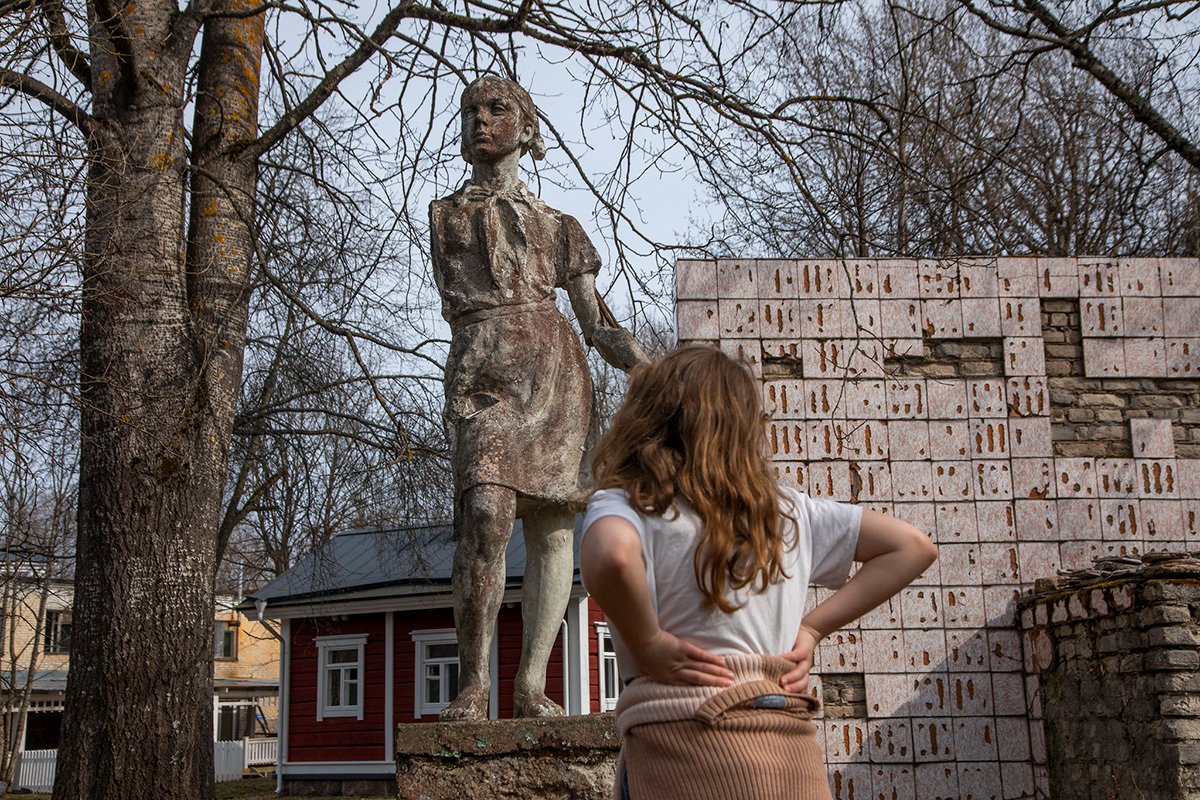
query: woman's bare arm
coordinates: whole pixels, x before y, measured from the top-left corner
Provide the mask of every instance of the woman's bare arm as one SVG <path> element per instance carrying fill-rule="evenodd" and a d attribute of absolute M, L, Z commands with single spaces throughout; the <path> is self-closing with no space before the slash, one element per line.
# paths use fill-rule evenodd
<path fill-rule="evenodd" d="M 581 571 L 585 587 L 597 601 L 646 676 L 659 683 L 728 686 L 732 683 L 733 673 L 725 668 L 723 658 L 681 640 L 660 628 L 651 603 L 640 537 L 631 522 L 618 516 L 605 516 L 595 521 L 588 529 L 582 543 L 580 557 Z"/>
<path fill-rule="evenodd" d="M 805 691 L 814 648 L 819 639 L 856 620 L 906 587 L 937 559 L 937 548 L 922 531 L 901 520 L 870 510 L 864 510 L 854 559 L 863 564 L 850 580 L 806 615 L 792 651 L 783 655 L 798 665 L 783 678 L 784 687 L 793 691 Z"/>

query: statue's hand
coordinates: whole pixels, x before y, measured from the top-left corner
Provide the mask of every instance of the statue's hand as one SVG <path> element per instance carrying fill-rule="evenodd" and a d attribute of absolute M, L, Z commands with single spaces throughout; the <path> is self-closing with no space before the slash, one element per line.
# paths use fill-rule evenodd
<path fill-rule="evenodd" d="M 590 342 L 607 362 L 626 372 L 638 364 L 649 360 L 641 346 L 633 335 L 623 328 L 601 327 L 594 328 L 591 333 Z"/>

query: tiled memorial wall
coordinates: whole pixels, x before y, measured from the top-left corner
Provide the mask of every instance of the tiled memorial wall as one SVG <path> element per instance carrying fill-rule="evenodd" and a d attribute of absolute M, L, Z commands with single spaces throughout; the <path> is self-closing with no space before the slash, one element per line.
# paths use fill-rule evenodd
<path fill-rule="evenodd" d="M 836 800 L 1010 799 L 1048 796 L 1041 714 L 1035 679 L 1026 677 L 1014 598 L 1037 578 L 1085 566 L 1102 555 L 1200 547 L 1200 259 L 978 258 L 952 260 L 685 260 L 677 264 L 677 330 L 680 341 L 709 341 L 746 358 L 761 377 L 779 479 L 815 495 L 847 500 L 903 518 L 930 533 L 940 547 L 940 561 L 898 597 L 819 646 L 817 687 L 827 704 L 822 730 Z"/>

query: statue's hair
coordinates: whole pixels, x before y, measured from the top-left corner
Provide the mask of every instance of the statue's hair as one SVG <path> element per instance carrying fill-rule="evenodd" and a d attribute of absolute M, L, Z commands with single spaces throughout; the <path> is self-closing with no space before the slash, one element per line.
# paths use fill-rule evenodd
<path fill-rule="evenodd" d="M 472 81 L 464 90 L 460 98 L 460 110 L 464 107 L 469 97 L 475 92 L 489 86 L 498 88 L 508 93 L 519 109 L 524 122 L 532 127 L 533 135 L 530 141 L 522 147 L 522 154 L 529 153 L 536 160 L 542 160 L 548 151 L 540 132 L 540 125 L 536 107 L 529 93 L 515 81 L 486 73 Z M 462 156 L 468 163 L 472 163 L 465 149 L 465 136 L 462 143 Z"/>
<path fill-rule="evenodd" d="M 633 371 L 626 396 L 610 427 L 598 443 L 594 459 L 594 489 L 615 488 L 626 490 L 632 507 L 652 514 L 678 513 L 677 500 L 682 500 L 701 518 L 702 530 L 693 561 L 696 580 L 706 602 L 729 614 L 738 608 L 725 593 L 748 586 L 758 593 L 783 576 L 784 539 L 779 491 L 766 456 L 766 438 L 760 388 L 747 367 L 712 346 L 687 345 Z"/>

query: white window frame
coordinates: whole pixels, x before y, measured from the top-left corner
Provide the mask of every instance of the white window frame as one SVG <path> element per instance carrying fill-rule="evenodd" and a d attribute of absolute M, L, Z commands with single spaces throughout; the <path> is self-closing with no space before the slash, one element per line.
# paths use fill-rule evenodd
<path fill-rule="evenodd" d="M 610 653 L 606 651 L 605 644 L 612 642 L 612 637 L 607 623 L 595 623 L 597 639 L 599 711 L 603 712 L 615 710 L 621 689 L 621 682 L 615 654 L 615 650 Z M 615 680 L 614 685 L 610 686 L 606 678 L 606 662 L 611 662 L 613 673 Z"/>
<path fill-rule="evenodd" d="M 47 655 L 61 654 L 69 654 L 69 642 L 70 634 L 65 633 L 65 630 L 73 630 L 73 611 L 69 609 L 48 609 L 44 612 L 43 651 Z"/>
<path fill-rule="evenodd" d="M 214 624 L 214 660 L 223 661 L 236 661 L 238 657 L 238 638 L 240 626 L 238 620 L 222 619 L 215 619 Z M 226 632 L 231 634 L 230 641 L 232 653 L 223 653 L 223 646 Z"/>
<path fill-rule="evenodd" d="M 435 716 L 452 701 L 452 697 L 445 703 L 428 703 L 424 701 L 426 648 L 430 645 L 458 643 L 455 628 L 442 628 L 411 631 L 411 638 L 414 643 L 415 659 L 414 684 L 414 719 L 419 719 L 423 716 Z M 461 682 L 461 663 L 459 659 L 460 677 Z M 441 659 L 436 660 L 445 664 Z"/>
<path fill-rule="evenodd" d="M 368 637 L 365 633 L 356 635 L 320 636 L 313 638 L 318 651 L 318 692 L 316 720 L 321 721 L 327 717 L 354 717 L 362 721 L 364 712 L 365 678 L 365 647 Z M 327 672 L 335 669 L 340 671 L 349 667 L 357 668 L 357 703 L 353 705 L 345 705 L 333 706 L 329 705 Z M 341 662 L 332 665 L 327 658 L 332 650 L 357 650 L 357 662 Z"/>

